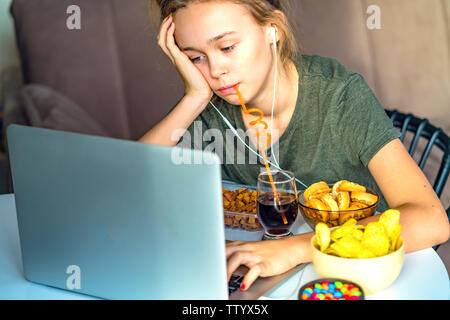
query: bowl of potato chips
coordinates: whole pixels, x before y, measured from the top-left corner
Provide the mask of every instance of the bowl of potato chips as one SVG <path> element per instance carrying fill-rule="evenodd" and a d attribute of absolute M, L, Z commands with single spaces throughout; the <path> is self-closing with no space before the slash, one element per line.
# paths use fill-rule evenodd
<path fill-rule="evenodd" d="M 351 219 L 359 220 L 371 216 L 375 213 L 380 198 L 376 191 L 356 183 L 345 180 L 341 180 L 333 184 L 328 184 L 322 181 L 313 184 L 304 191 L 299 194 L 299 209 L 305 221 L 314 229 L 316 224 L 320 222 L 324 223 L 330 227 L 339 226 Z"/>
<path fill-rule="evenodd" d="M 316 271 L 320 277 L 345 279 L 359 284 L 367 295 L 373 294 L 391 285 L 399 275 L 403 264 L 404 256 L 404 244 L 400 235 L 401 229 L 399 222 L 401 213 L 397 210 L 390 209 L 381 214 L 378 222 L 371 222 L 364 226 L 358 225 L 356 219 L 350 219 L 339 227 L 329 228 L 325 223 L 318 223 L 315 228 L 316 234 L 311 240 L 312 252 L 312 261 Z"/>

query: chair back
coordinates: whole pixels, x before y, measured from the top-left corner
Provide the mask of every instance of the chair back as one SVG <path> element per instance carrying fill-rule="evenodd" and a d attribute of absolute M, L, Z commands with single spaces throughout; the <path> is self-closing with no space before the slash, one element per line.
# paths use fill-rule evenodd
<path fill-rule="evenodd" d="M 413 157 L 417 147 L 420 138 L 422 137 L 428 141 L 419 161 L 418 166 L 423 170 L 426 162 L 434 146 L 438 147 L 443 153 L 442 159 L 439 170 L 434 182 L 433 187 L 439 198 L 441 195 L 450 172 L 450 137 L 440 128 L 438 128 L 429 123 L 427 118 L 422 119 L 410 114 L 405 114 L 395 110 L 386 110 L 386 112 L 393 122 L 394 126 L 401 129 L 401 135 L 400 140 L 404 142 L 407 131 L 414 133 L 413 139 L 409 147 L 409 154 Z"/>

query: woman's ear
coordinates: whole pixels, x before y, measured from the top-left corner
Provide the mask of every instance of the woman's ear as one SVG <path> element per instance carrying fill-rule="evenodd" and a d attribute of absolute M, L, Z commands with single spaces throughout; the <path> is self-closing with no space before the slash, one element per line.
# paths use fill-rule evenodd
<path fill-rule="evenodd" d="M 269 43 L 273 44 L 274 42 L 277 43 L 280 39 L 279 40 L 279 35 L 278 28 L 273 24 L 267 28 L 267 35 Z"/>

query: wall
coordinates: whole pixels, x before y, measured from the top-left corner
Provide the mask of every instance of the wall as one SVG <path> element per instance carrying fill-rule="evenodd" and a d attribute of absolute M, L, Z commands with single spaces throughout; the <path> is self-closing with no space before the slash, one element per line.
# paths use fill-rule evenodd
<path fill-rule="evenodd" d="M 303 43 L 305 52 L 335 57 L 346 65 L 364 76 L 384 107 L 413 113 L 422 117 L 428 117 L 431 122 L 443 128 L 446 132 L 450 134 L 450 0 L 302 0 L 296 1 L 297 22 L 301 31 L 298 37 Z M 378 5 L 381 11 L 381 29 L 368 30 L 366 23 L 370 15 L 365 12 L 370 5 Z"/>

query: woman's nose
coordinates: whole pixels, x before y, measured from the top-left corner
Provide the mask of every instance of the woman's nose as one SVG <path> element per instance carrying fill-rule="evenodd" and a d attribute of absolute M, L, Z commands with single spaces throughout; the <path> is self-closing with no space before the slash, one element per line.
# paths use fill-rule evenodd
<path fill-rule="evenodd" d="M 212 78 L 220 78 L 220 77 L 228 72 L 228 69 L 224 61 L 219 58 L 209 58 L 209 63 L 210 73 Z"/>

